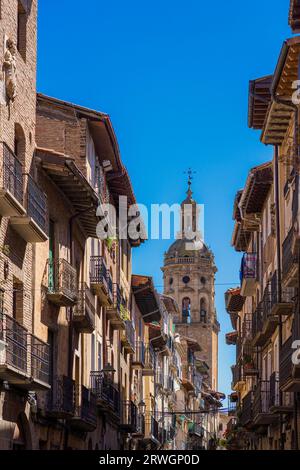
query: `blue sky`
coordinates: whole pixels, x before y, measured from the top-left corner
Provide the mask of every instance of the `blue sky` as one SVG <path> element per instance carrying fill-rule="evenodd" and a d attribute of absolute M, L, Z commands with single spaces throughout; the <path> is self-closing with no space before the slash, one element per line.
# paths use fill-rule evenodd
<path fill-rule="evenodd" d="M 237 0 L 207 2 L 196 0 L 153 0 L 149 3 L 138 0 L 88 0 L 84 3 L 78 0 L 39 0 L 38 91 L 52 96 L 106 112 L 110 115 L 117 135 L 123 160 L 129 171 L 138 201 L 144 204 L 181 202 L 186 190 L 185 169 L 190 166 L 197 172 L 193 185 L 194 195 L 198 202 L 205 204 L 205 239 L 214 252 L 218 269 L 216 280 L 216 304 L 222 331 L 220 335 L 220 390 L 229 393 L 231 378 L 230 364 L 234 363 L 234 348 L 225 345 L 224 334 L 232 328 L 224 306 L 224 290 L 238 283 L 240 257 L 230 246 L 232 227 L 232 205 L 236 190 L 243 187 L 249 168 L 268 160 L 272 154 L 272 149 L 261 145 L 258 133 L 247 128 L 247 104 L 248 80 L 273 73 L 282 43 L 291 34 L 287 24 L 289 0 L 251 0 L 251 4 Z M 162 286 L 161 266 L 169 241 L 149 241 L 134 251 L 134 272 L 153 276 L 158 289 Z"/>

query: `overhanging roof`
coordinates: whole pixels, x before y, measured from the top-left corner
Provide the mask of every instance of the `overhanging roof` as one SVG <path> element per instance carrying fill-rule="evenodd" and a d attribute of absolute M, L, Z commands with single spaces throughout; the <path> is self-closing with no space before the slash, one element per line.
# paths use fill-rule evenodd
<path fill-rule="evenodd" d="M 300 37 L 298 36 L 286 40 L 283 44 L 274 73 L 271 88 L 272 102 L 269 107 L 263 129 L 261 140 L 267 144 L 280 145 L 285 137 L 293 112 L 292 96 L 295 90 L 293 86 L 294 81 L 299 79 L 298 72 L 300 48 Z"/>
<path fill-rule="evenodd" d="M 272 74 L 264 77 L 249 81 L 249 88 L 248 111 L 248 127 L 255 129 L 262 129 L 265 121 L 266 116 L 271 99 L 271 94 L 270 89 L 272 81 Z"/>
<path fill-rule="evenodd" d="M 179 312 L 179 308 L 177 302 L 170 296 L 165 295 L 161 295 L 160 297 L 164 304 L 168 312 L 172 314 L 178 314 Z"/>
<path fill-rule="evenodd" d="M 268 162 L 251 169 L 248 175 L 246 184 L 242 194 L 239 202 L 239 206 L 242 210 L 242 216 L 245 216 L 247 214 L 257 214 L 261 213 L 266 199 L 271 188 L 273 180 L 273 175 L 272 162 Z"/>
<path fill-rule="evenodd" d="M 248 246 L 251 239 L 251 231 L 246 228 L 244 228 L 244 226 L 243 222 L 238 223 L 237 221 L 234 226 L 234 228 L 231 241 L 232 246 L 234 247 L 236 251 L 241 252 L 247 251 Z"/>
<path fill-rule="evenodd" d="M 188 347 L 191 351 L 195 352 L 202 351 L 202 349 L 199 343 L 195 340 L 189 337 L 181 336 L 180 339 L 186 341 Z"/>
<path fill-rule="evenodd" d="M 289 24 L 291 28 L 294 33 L 299 33 L 300 31 L 300 0 L 290 0 L 289 19 Z"/>
<path fill-rule="evenodd" d="M 146 323 L 150 323 L 155 321 L 158 322 L 161 320 L 161 311 L 159 301 L 154 287 L 152 278 L 150 276 L 132 275 L 131 281 L 132 289 L 136 302 L 141 313 Z"/>
<path fill-rule="evenodd" d="M 78 213 L 78 219 L 83 230 L 87 237 L 97 238 L 96 229 L 99 219 L 96 214 L 99 203 L 99 199 L 97 194 L 76 165 L 73 159 L 69 157 L 52 151 L 53 150 L 38 148 L 35 155 L 41 160 L 41 166 L 50 178 L 66 197 L 74 209 L 74 215 Z"/>

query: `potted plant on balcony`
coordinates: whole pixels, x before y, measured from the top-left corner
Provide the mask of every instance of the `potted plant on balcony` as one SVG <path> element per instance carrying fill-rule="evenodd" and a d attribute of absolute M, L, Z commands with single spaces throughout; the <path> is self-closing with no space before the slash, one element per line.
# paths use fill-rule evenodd
<path fill-rule="evenodd" d="M 243 358 L 243 367 L 245 372 L 247 372 L 255 370 L 255 367 L 253 359 L 250 354 L 245 354 Z"/>

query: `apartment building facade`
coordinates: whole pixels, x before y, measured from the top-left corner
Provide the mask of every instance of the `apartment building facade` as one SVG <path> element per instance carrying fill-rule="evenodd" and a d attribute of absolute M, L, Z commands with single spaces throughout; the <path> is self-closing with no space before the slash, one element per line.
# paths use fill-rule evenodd
<path fill-rule="evenodd" d="M 299 281 L 298 234 L 299 225 L 298 200 L 299 123 L 298 102 L 293 99 L 299 61 L 299 36 L 285 40 L 279 56 L 276 68 L 273 74 L 251 81 L 249 88 L 249 108 L 248 117 L 249 127 L 261 131 L 261 142 L 273 147 L 273 160 L 250 170 L 245 188 L 237 193 L 234 208 L 235 225 L 232 244 L 237 251 L 244 252 L 241 268 L 241 286 L 227 291 L 225 298 L 227 310 L 231 317 L 233 332 L 227 335 L 227 343 L 236 345 L 236 363 L 233 368 L 233 389 L 238 393 L 233 395 L 233 402 L 237 401 L 237 424 L 233 431 L 238 445 L 248 449 L 299 449 L 299 369 L 296 342 L 300 337 L 299 322 Z M 290 22 L 293 32 L 297 32 L 297 2 L 291 2 L 290 13 Z M 235 431 L 240 425 L 240 433 Z"/>

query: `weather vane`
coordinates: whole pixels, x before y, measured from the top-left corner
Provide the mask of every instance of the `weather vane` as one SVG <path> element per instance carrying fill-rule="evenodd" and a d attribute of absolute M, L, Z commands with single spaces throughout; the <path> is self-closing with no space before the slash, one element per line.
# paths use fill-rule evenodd
<path fill-rule="evenodd" d="M 193 177 L 192 175 L 197 173 L 195 172 L 197 171 L 193 171 L 190 166 L 188 169 L 189 170 L 183 171 L 185 172 L 183 173 L 188 175 L 188 184 L 190 190 L 190 188 L 192 183 Z"/>

